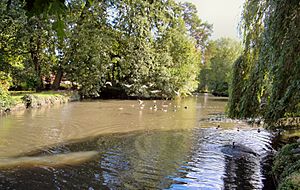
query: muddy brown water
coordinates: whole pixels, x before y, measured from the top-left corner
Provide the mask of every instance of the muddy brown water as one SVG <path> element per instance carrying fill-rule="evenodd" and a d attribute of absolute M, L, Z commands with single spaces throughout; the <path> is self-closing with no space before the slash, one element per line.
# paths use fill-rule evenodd
<path fill-rule="evenodd" d="M 227 99 L 215 97 L 208 95 L 178 100 L 158 101 L 149 100 L 141 102 L 134 100 L 109 100 L 74 102 L 69 104 L 19 112 L 0 118 L 0 189 L 144 189 L 244 189 L 269 189 L 265 186 L 266 174 L 264 164 L 272 151 L 271 143 L 274 135 L 263 129 L 259 132 L 254 128 L 241 121 L 228 119 L 224 115 Z M 233 141 L 240 149 L 230 150 Z M 247 147 L 247 151 L 243 151 L 243 147 Z"/>

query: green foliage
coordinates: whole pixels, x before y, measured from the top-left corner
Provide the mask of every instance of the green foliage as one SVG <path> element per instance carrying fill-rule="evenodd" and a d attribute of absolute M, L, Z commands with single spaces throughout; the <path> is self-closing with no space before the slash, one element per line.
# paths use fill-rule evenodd
<path fill-rule="evenodd" d="M 286 167 L 283 172 L 280 176 L 281 179 L 285 178 L 291 174 L 295 172 L 296 172 L 300 173 L 300 160 L 297 161 L 290 165 L 290 167 Z"/>
<path fill-rule="evenodd" d="M 208 59 L 202 67 L 204 67 L 200 74 L 201 79 L 203 79 L 199 81 L 204 89 L 206 85 L 209 91 L 217 94 L 228 95 L 228 91 L 229 85 L 231 78 L 232 73 L 231 69 L 234 62 L 240 54 L 242 50 L 241 44 L 233 39 L 226 38 L 222 38 L 215 41 L 210 42 L 209 48 L 208 50 L 210 55 L 208 55 Z"/>
<path fill-rule="evenodd" d="M 283 190 L 294 190 L 299 189 L 300 175 L 300 158 L 299 151 L 300 143 L 293 143 L 295 144 L 290 144 L 285 146 L 276 154 L 273 167 L 272 170 L 275 175 L 275 176 L 280 183 L 279 184 L 278 189 Z"/>
<path fill-rule="evenodd" d="M 231 116 L 247 118 L 261 116 L 269 123 L 274 123 L 279 119 L 288 116 L 299 116 L 300 85 L 299 81 L 300 65 L 300 59 L 299 42 L 300 36 L 299 32 L 300 28 L 299 22 L 300 16 L 299 1 L 295 0 L 283 1 L 266 1 L 262 0 L 258 1 L 246 1 L 244 8 L 242 26 L 244 34 L 244 41 L 245 49 L 242 55 L 242 71 L 236 72 L 236 74 L 243 73 L 243 83 L 239 83 L 240 87 L 243 91 L 241 99 L 231 98 L 231 105 L 235 105 L 239 105 L 239 109 L 231 106 L 231 109 L 238 109 L 239 112 L 235 111 L 231 111 Z M 237 96 L 233 93 L 240 93 L 232 90 L 232 96 Z"/>
<path fill-rule="evenodd" d="M 197 12 L 196 6 L 191 3 L 186 2 L 182 4 L 180 4 L 180 5 L 183 10 L 183 19 L 185 22 L 186 27 L 190 35 L 194 38 L 196 43 L 196 47 L 200 49 L 202 53 L 204 53 L 207 47 L 209 40 L 209 36 L 211 35 L 212 29 L 212 25 L 209 24 L 201 21 L 202 20 L 198 17 Z"/>
<path fill-rule="evenodd" d="M 0 87 L 0 111 L 3 110 L 5 110 L 11 107 L 14 103 L 14 101 L 9 94 Z"/>
<path fill-rule="evenodd" d="M 47 93 L 41 93 L 27 94 L 21 97 L 21 99 L 26 108 L 36 108 L 45 105 L 55 104 L 56 102 L 65 103 L 68 101 L 68 97 L 64 94 L 62 94 L 49 92 Z"/>
<path fill-rule="evenodd" d="M 243 112 L 241 110 L 242 108 L 240 104 L 241 101 L 240 100 L 243 94 L 243 89 L 245 85 L 245 72 L 243 72 L 245 66 L 242 55 L 234 62 L 233 67 L 232 76 L 230 92 L 230 96 L 228 108 L 229 111 L 228 114 L 231 117 L 242 117 Z"/>
<path fill-rule="evenodd" d="M 82 44 L 73 49 L 75 55 L 70 58 L 71 62 L 70 67 L 70 79 L 80 85 L 82 95 L 89 96 L 99 96 L 101 91 L 109 89 L 111 85 L 124 91 L 127 95 L 147 97 L 170 97 L 176 95 L 187 95 L 196 88 L 196 77 L 199 71 L 200 55 L 200 51 L 197 50 L 194 38 L 190 36 L 186 27 L 182 14 L 184 13 L 176 3 L 172 1 L 165 3 L 158 1 L 153 3 L 137 0 L 132 2 L 114 1 L 113 8 L 118 16 L 113 18 L 107 12 L 87 13 L 82 21 L 75 30 L 77 30 L 76 44 Z M 95 16 L 103 19 L 96 23 L 90 23 L 89 18 L 96 17 Z M 111 5 L 103 4 L 102 2 L 101 6 L 112 8 Z M 174 10 L 172 16 L 168 10 Z M 97 9 L 95 3 L 93 8 Z"/>
<path fill-rule="evenodd" d="M 8 75 L 3 72 L 0 71 L 0 110 L 5 110 L 5 109 L 10 107 L 13 103 L 13 99 L 9 96 L 8 91 L 8 89 L 11 83 L 11 79 Z"/>
<path fill-rule="evenodd" d="M 299 154 L 294 153 L 295 148 L 299 148 L 300 143 L 295 143 L 293 144 L 289 144 L 285 146 L 279 151 L 275 157 L 275 161 L 274 161 L 272 170 L 275 175 L 279 179 L 286 177 L 287 171 L 291 171 L 291 169 L 296 163 L 299 160 L 300 156 Z"/>
<path fill-rule="evenodd" d="M 279 185 L 278 189 L 281 190 L 299 190 L 300 188 L 300 172 L 298 171 L 293 173 L 292 173 L 282 181 Z"/>
<path fill-rule="evenodd" d="M 198 18 L 195 6 L 191 4 L 181 4 L 174 1 L 145 1 L 141 0 L 125 1 L 118 0 L 106 1 L 90 1 L 76 0 L 68 2 L 63 0 L 49 1 L 33 0 L 35 1 L 6 1 L 1 4 L 2 29 L 0 45 L 0 50 L 2 60 L 1 69 L 12 77 L 12 89 L 25 90 L 42 90 L 52 85 L 53 89 L 58 89 L 61 80 L 67 80 L 74 88 L 78 88 L 82 96 L 99 97 L 104 90 L 117 89 L 127 95 L 149 97 L 170 97 L 176 95 L 189 95 L 197 85 L 197 78 L 203 53 L 206 49 L 208 38 L 211 32 L 211 26 Z"/>

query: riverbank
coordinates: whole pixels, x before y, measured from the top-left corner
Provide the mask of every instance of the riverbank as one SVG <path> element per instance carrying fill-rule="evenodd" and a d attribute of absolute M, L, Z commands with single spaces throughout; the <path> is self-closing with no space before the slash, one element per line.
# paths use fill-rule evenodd
<path fill-rule="evenodd" d="M 276 181 L 278 185 L 277 189 L 280 190 L 296 190 L 300 189 L 300 143 L 298 140 L 298 142 L 285 145 L 278 151 L 274 159 L 272 170 L 275 180 Z"/>
<path fill-rule="evenodd" d="M 11 112 L 19 111 L 32 108 L 39 108 L 45 106 L 49 106 L 57 104 L 63 104 L 72 101 L 76 101 L 80 100 L 80 95 L 75 91 L 45 91 L 40 93 L 32 92 L 12 92 L 11 91 L 10 102 L 5 104 L 5 101 L 0 108 L 0 115 L 2 115 Z"/>
<path fill-rule="evenodd" d="M 300 189 L 300 134 L 299 125 L 296 127 L 290 128 L 290 126 L 286 126 L 278 129 L 280 131 L 275 140 L 276 143 L 272 146 L 277 150 L 278 150 L 273 159 L 271 171 L 273 180 L 278 190 L 296 190 Z"/>

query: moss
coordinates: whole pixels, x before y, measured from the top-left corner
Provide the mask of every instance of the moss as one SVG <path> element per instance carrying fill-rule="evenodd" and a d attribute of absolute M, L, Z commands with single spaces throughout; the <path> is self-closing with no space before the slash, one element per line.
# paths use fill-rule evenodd
<path fill-rule="evenodd" d="M 300 188 L 300 172 L 298 171 L 291 173 L 290 175 L 283 179 L 281 183 L 279 185 L 278 189 L 281 190 L 299 190 Z"/>
<path fill-rule="evenodd" d="M 283 172 L 280 176 L 281 180 L 282 179 L 286 177 L 292 173 L 296 172 L 300 173 L 300 159 L 294 163 L 291 164 L 290 167 L 285 167 L 284 171 Z"/>
<path fill-rule="evenodd" d="M 278 190 L 300 190 L 300 143 L 292 143 L 294 144 L 289 144 L 284 146 L 277 154 L 274 161 L 272 170 L 276 178 L 279 182 Z"/>
<path fill-rule="evenodd" d="M 289 144 L 285 146 L 279 151 L 275 157 L 274 165 L 273 166 L 272 170 L 275 175 L 278 179 L 280 179 L 280 175 L 286 170 L 294 165 L 300 158 L 300 154 L 295 154 L 294 155 L 293 150 L 299 147 L 300 143 L 292 143 L 294 144 Z"/>

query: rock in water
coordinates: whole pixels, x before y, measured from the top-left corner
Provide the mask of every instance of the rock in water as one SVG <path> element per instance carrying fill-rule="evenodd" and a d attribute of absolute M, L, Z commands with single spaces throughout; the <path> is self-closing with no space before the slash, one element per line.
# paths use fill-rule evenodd
<path fill-rule="evenodd" d="M 227 155 L 235 157 L 241 157 L 249 155 L 256 156 L 254 157 L 258 156 L 257 153 L 256 153 L 250 148 L 241 144 L 237 144 L 233 143 L 232 145 L 225 145 L 222 147 L 221 152 L 222 152 Z"/>

